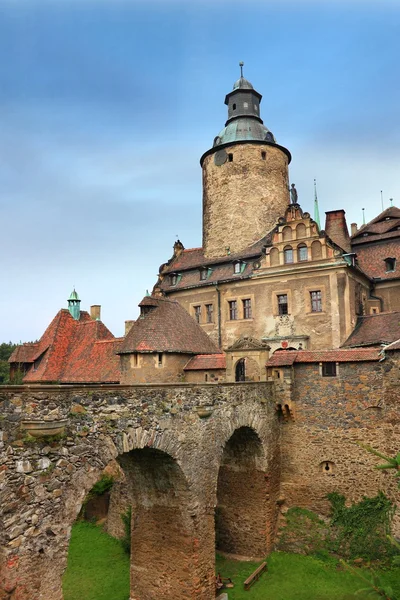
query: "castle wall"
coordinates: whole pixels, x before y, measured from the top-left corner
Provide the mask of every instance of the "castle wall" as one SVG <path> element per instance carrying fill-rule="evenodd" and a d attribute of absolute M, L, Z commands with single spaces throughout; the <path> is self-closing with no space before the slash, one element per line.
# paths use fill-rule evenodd
<path fill-rule="evenodd" d="M 283 215 L 289 202 L 288 165 L 288 157 L 282 150 L 271 145 L 240 143 L 225 148 L 226 155 L 232 155 L 232 161 L 227 160 L 223 165 L 217 166 L 214 161 L 214 152 L 205 157 L 203 164 L 203 245 L 206 257 L 226 256 L 228 246 L 231 253 L 238 252 L 258 240 L 274 227 L 278 218 Z"/>
<path fill-rule="evenodd" d="M 158 353 L 138 353 L 136 354 L 125 354 L 121 355 L 121 384 L 127 384 L 166 383 L 173 383 L 185 380 L 183 369 L 193 354 L 171 353 L 163 353 L 161 358 Z"/>
<path fill-rule="evenodd" d="M 348 502 L 361 500 L 363 496 L 375 496 L 380 489 L 396 502 L 400 504 L 400 495 L 393 472 L 373 469 L 382 461 L 358 446 L 357 441 L 371 446 L 386 455 L 393 456 L 398 453 L 400 446 L 399 380 L 400 374 L 398 357 L 389 357 L 383 362 L 339 363 L 337 377 L 321 377 L 319 364 L 295 364 L 293 370 L 293 380 L 288 382 L 292 368 L 284 369 L 285 382 L 278 383 L 277 400 L 290 405 L 292 417 L 282 422 L 282 469 L 281 494 L 284 501 L 284 510 L 292 506 L 299 506 L 313 510 L 322 515 L 328 516 L 330 506 L 325 494 L 334 491 L 344 494 Z M 400 519 L 398 514 L 395 521 L 395 533 L 400 534 Z"/>

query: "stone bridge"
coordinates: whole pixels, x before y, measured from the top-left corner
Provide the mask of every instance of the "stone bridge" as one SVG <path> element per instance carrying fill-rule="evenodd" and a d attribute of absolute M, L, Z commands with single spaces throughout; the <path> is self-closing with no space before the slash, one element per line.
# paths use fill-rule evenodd
<path fill-rule="evenodd" d="M 117 460 L 124 474 L 124 494 L 132 508 L 131 600 L 180 599 L 210 600 L 215 598 L 215 547 L 230 553 L 261 557 L 269 550 L 275 536 L 280 473 L 279 427 L 271 382 L 238 384 L 114 386 L 28 386 L 0 387 L 0 561 L 0 599 L 5 600 L 62 600 L 62 577 L 66 564 L 71 528 L 81 508 L 83 500 L 110 461 Z M 26 431 L 30 421 L 66 421 L 64 433 L 51 437 L 31 437 Z"/>

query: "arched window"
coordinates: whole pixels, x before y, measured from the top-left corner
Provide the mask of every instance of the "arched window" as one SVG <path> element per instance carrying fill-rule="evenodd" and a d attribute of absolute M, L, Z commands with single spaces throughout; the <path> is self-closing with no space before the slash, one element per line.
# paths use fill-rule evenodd
<path fill-rule="evenodd" d="M 314 241 L 311 246 L 311 255 L 313 260 L 319 259 L 322 258 L 322 246 L 320 242 L 318 241 Z"/>
<path fill-rule="evenodd" d="M 287 241 L 292 240 L 292 231 L 291 227 L 287 226 L 283 228 L 282 233 L 283 237 L 283 241 Z"/>
<path fill-rule="evenodd" d="M 272 248 L 270 252 L 270 264 L 271 266 L 275 266 L 279 265 L 279 252 L 277 248 Z"/>
<path fill-rule="evenodd" d="M 306 226 L 302 223 L 301 223 L 297 225 L 296 230 L 296 239 L 301 239 L 306 237 Z"/>
<path fill-rule="evenodd" d="M 293 259 L 293 250 L 291 246 L 286 246 L 284 249 L 284 263 L 286 264 L 290 264 L 294 262 Z"/>
<path fill-rule="evenodd" d="M 299 244 L 297 247 L 297 258 L 298 262 L 305 261 L 309 260 L 308 259 L 308 249 L 306 245 L 307 244 Z"/>

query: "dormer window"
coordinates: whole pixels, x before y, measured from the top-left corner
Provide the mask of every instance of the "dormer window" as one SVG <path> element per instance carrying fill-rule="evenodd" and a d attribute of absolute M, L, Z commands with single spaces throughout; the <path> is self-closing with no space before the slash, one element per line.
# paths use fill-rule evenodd
<path fill-rule="evenodd" d="M 209 275 L 209 269 L 205 268 L 201 269 L 200 270 L 200 280 L 203 281 L 207 280 Z"/>
<path fill-rule="evenodd" d="M 386 272 L 391 272 L 395 271 L 396 267 L 396 258 L 391 258 L 387 257 L 389 258 L 384 259 L 386 268 Z"/>
<path fill-rule="evenodd" d="M 234 261 L 233 268 L 234 274 L 239 274 L 243 273 L 244 269 L 245 269 L 246 263 L 241 261 L 236 261 L 235 263 Z"/>
<path fill-rule="evenodd" d="M 170 276 L 170 282 L 171 286 L 174 286 L 178 284 L 182 277 L 182 275 L 178 273 L 172 273 Z"/>

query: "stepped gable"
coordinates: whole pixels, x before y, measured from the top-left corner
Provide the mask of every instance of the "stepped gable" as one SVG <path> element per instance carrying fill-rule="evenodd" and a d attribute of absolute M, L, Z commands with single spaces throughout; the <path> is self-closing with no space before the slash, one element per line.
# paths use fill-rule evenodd
<path fill-rule="evenodd" d="M 86 311 L 81 311 L 79 320 L 75 320 L 67 309 L 61 309 L 50 324 L 38 342 L 33 344 L 25 344 L 16 348 L 9 359 L 9 363 L 24 365 L 27 370 L 22 383 L 49 382 L 71 383 L 78 382 L 119 382 L 119 360 L 115 353 L 117 342 L 112 334 L 101 321 L 94 321 Z M 98 345 L 106 340 L 110 343 L 104 346 Z"/>
<path fill-rule="evenodd" d="M 359 317 L 357 324 L 354 330 L 342 346 L 342 347 L 347 348 L 362 346 L 377 346 L 383 344 L 390 344 L 400 338 L 400 311 L 390 312 L 364 316 Z"/>
<path fill-rule="evenodd" d="M 226 369 L 226 358 L 225 354 L 213 354 L 197 355 L 190 359 L 184 368 L 185 371 L 207 370 L 220 369 Z"/>
<path fill-rule="evenodd" d="M 384 211 L 374 219 L 362 227 L 352 237 L 351 243 L 353 252 L 356 252 L 358 263 L 362 270 L 370 277 L 376 279 L 392 279 L 400 277 L 400 209 L 393 206 Z M 397 264 L 394 270 L 388 268 L 386 261 L 387 258 L 396 259 Z"/>
<path fill-rule="evenodd" d="M 178 302 L 152 296 L 145 297 L 139 305 L 141 309 L 141 315 L 133 325 L 118 350 L 118 354 L 156 352 L 184 353 L 193 354 L 216 354 L 220 352 L 209 337 L 188 313 Z"/>
<path fill-rule="evenodd" d="M 379 349 L 375 348 L 361 348 L 359 349 L 341 349 L 317 351 L 299 350 L 301 351 L 291 351 L 277 350 L 270 358 L 266 364 L 267 367 L 290 366 L 296 363 L 309 363 L 332 362 L 350 362 L 373 361 L 379 360 Z"/>

